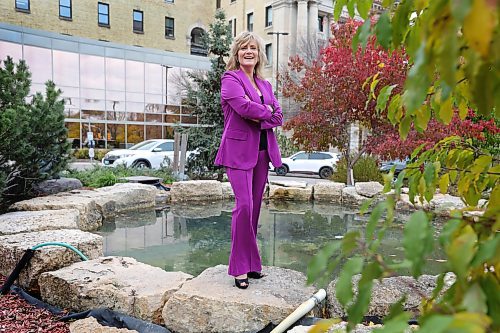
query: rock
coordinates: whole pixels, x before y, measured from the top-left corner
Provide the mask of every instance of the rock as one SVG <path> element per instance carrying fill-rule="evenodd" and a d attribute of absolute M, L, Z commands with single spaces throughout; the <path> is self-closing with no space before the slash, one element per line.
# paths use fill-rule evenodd
<path fill-rule="evenodd" d="M 55 195 L 43 197 L 38 197 L 31 199 L 17 202 L 10 207 L 13 211 L 34 211 L 49 210 L 72 209 L 77 209 L 80 216 L 78 226 L 81 230 L 90 231 L 99 229 L 102 225 L 103 217 L 94 199 L 84 198 L 69 195 L 65 192 L 64 195 Z"/>
<path fill-rule="evenodd" d="M 273 185 L 269 185 L 269 199 L 276 200 L 281 200 L 304 201 L 308 201 L 312 199 L 312 187 L 301 188 L 297 187 L 286 187 Z"/>
<path fill-rule="evenodd" d="M 131 330 L 124 328 L 119 329 L 114 327 L 111 327 L 100 325 L 94 317 L 89 317 L 84 319 L 74 321 L 74 322 L 70 323 L 70 333 L 135 333 L 133 332 L 139 333 L 135 330 Z"/>
<path fill-rule="evenodd" d="M 28 211 L 13 212 L 0 215 L 0 236 L 4 235 L 40 231 L 62 229 L 78 229 L 79 219 L 79 211 L 75 209 L 64 209 L 60 210 Z"/>
<path fill-rule="evenodd" d="M 269 275 L 259 280 L 250 280 L 250 285 L 248 289 L 242 290 L 235 287 L 233 278 L 227 275 L 227 266 L 219 265 L 207 269 L 197 277 L 187 282 L 176 292 L 170 297 L 165 306 L 163 312 L 166 327 L 175 332 L 192 333 L 198 332 L 203 333 L 233 333 L 256 332 L 262 329 L 271 322 L 277 324 L 287 317 L 302 303 L 311 297 L 315 291 L 314 287 L 305 285 L 306 281 L 304 274 L 291 270 L 275 267 L 264 267 L 264 272 Z"/>
<path fill-rule="evenodd" d="M 283 180 L 281 181 L 275 180 L 269 182 L 270 184 L 285 187 L 289 187 L 304 188 L 304 190 L 307 186 L 307 182 L 295 181 L 289 181 Z"/>
<path fill-rule="evenodd" d="M 374 281 L 371 300 L 366 316 L 374 316 L 382 318 L 388 314 L 391 305 L 399 300 L 402 296 L 406 294 L 407 298 L 404 304 L 404 310 L 411 312 L 416 318 L 420 313 L 419 307 L 422 299 L 420 295 L 430 296 L 436 284 L 436 276 L 426 275 L 421 275 L 417 281 L 413 277 L 405 276 L 401 276 L 382 279 L 382 282 Z M 338 301 L 335 296 L 335 287 L 336 281 L 332 281 L 327 288 L 327 312 L 329 317 L 336 318 L 347 316 L 344 310 Z M 353 287 L 354 293 L 357 294 L 357 283 L 360 279 L 360 275 L 354 275 L 353 280 L 354 285 Z"/>
<path fill-rule="evenodd" d="M 360 195 L 371 198 L 381 193 L 384 187 L 384 186 L 377 182 L 373 181 L 371 182 L 361 182 L 355 183 L 355 188 L 357 193 Z"/>
<path fill-rule="evenodd" d="M 450 216 L 450 213 L 454 210 L 462 209 L 466 207 L 465 203 L 463 202 L 461 198 L 447 194 L 435 194 L 432 200 L 428 203 L 429 208 L 433 210 L 436 214 L 444 216 Z"/>
<path fill-rule="evenodd" d="M 103 240 L 101 236 L 78 230 L 55 230 L 25 233 L 4 236 L 0 236 L 0 273 L 6 276 L 10 275 L 16 265 L 24 254 L 26 249 L 30 249 L 36 245 L 47 242 L 63 242 L 71 245 L 79 250 L 90 259 L 96 258 L 103 255 Z M 76 253 L 69 249 L 59 246 L 46 246 L 38 249 L 31 260 L 29 265 L 22 270 L 18 280 L 18 285 L 26 289 L 38 290 L 38 279 L 41 273 L 59 269 L 82 260 Z"/>
<path fill-rule="evenodd" d="M 155 205 L 158 206 L 163 206 L 169 202 L 170 202 L 170 191 L 161 190 L 157 190 L 155 198 Z"/>
<path fill-rule="evenodd" d="M 171 201 L 174 202 L 197 201 L 206 201 L 221 200 L 223 197 L 222 187 L 221 183 L 215 180 L 197 180 L 195 181 L 191 181 L 173 182 L 171 189 Z"/>
<path fill-rule="evenodd" d="M 342 202 L 342 189 L 346 186 L 344 183 L 332 182 L 317 182 L 313 187 L 313 192 L 314 200 L 318 202 L 329 202 L 341 204 Z"/>
<path fill-rule="evenodd" d="M 49 195 L 81 188 L 83 185 L 79 179 L 71 178 L 66 178 L 62 177 L 58 179 L 54 179 L 46 180 L 34 186 L 34 191 L 41 195 Z"/>
<path fill-rule="evenodd" d="M 353 186 L 347 186 L 342 189 L 342 204 L 346 206 L 352 206 L 357 207 L 362 205 L 364 201 L 368 200 L 367 197 L 362 196 L 358 194 L 355 187 Z"/>
<path fill-rule="evenodd" d="M 179 217 L 201 219 L 201 218 L 216 217 L 221 215 L 223 209 L 227 210 L 231 210 L 234 206 L 234 202 L 218 201 L 212 202 L 197 202 L 196 205 L 189 204 L 183 203 L 185 204 L 178 203 L 171 205 L 170 209 L 173 215 Z"/>
<path fill-rule="evenodd" d="M 221 183 L 222 191 L 222 199 L 226 200 L 230 200 L 235 198 L 234 193 L 230 183 L 228 182 L 223 182 Z"/>
<path fill-rule="evenodd" d="M 115 201 L 115 208 L 116 212 L 121 212 L 146 208 L 153 207 L 155 206 L 155 199 L 157 191 L 156 186 L 136 183 L 119 183 L 109 187 L 103 187 L 95 190 L 101 197 L 108 201 Z"/>
<path fill-rule="evenodd" d="M 122 257 L 103 257 L 98 259 L 77 263 L 59 270 L 42 274 L 39 281 L 42 299 L 47 303 L 77 311 L 83 311 L 99 307 L 104 307 L 114 310 L 148 321 L 158 324 L 162 324 L 163 320 L 161 315 L 163 307 L 172 294 L 179 289 L 184 282 L 193 276 L 180 272 L 166 272 L 160 268 L 141 263 L 132 258 Z"/>

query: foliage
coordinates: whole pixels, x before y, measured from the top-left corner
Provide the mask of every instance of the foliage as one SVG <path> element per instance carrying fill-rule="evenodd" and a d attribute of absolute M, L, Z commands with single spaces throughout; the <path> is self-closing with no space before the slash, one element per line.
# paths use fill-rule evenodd
<path fill-rule="evenodd" d="M 376 131 L 382 126 L 388 126 L 383 113 L 378 113 L 376 100 L 368 99 L 371 94 L 369 89 L 365 89 L 364 85 L 368 78 L 379 76 L 382 84 L 391 84 L 393 92 L 400 92 L 405 78 L 407 66 L 405 52 L 386 52 L 376 45 L 376 38 L 371 38 L 363 51 L 358 49 L 353 58 L 352 40 L 355 35 L 360 23 L 349 19 L 345 24 L 333 25 L 332 30 L 332 36 L 329 46 L 322 51 L 319 59 L 308 65 L 300 57 L 293 57 L 290 61 L 291 72 L 284 75 L 283 93 L 287 97 L 291 97 L 302 105 L 300 113 L 285 124 L 285 129 L 294 129 L 293 140 L 301 146 L 308 150 L 326 150 L 331 146 L 338 147 L 348 161 L 349 169 L 353 166 L 357 158 L 351 159 L 351 154 L 349 150 L 350 132 L 350 125 L 356 123 L 368 130 Z M 293 73 L 304 74 L 299 81 L 295 80 Z M 379 93 L 379 89 L 374 87 L 375 93 Z"/>
<path fill-rule="evenodd" d="M 97 187 L 110 186 L 123 181 L 119 178 L 134 176 L 148 176 L 161 178 L 163 183 L 171 183 L 175 180 L 171 168 L 149 169 L 127 168 L 123 166 L 112 167 L 104 167 L 96 164 L 93 168 L 85 170 L 69 170 L 67 174 L 70 177 L 76 178 L 80 180 L 84 186 Z"/>
<path fill-rule="evenodd" d="M 284 134 L 283 135 L 280 131 L 277 136 L 277 140 L 279 148 L 280 148 L 281 156 L 285 156 L 287 157 L 292 155 L 300 150 L 295 144 L 294 146 L 293 140 L 289 138 Z"/>
<path fill-rule="evenodd" d="M 341 242 L 332 242 L 319 252 L 309 267 L 308 277 L 310 281 L 326 277 L 343 260 L 347 260 L 337 283 L 337 297 L 347 310 L 350 330 L 359 322 L 368 308 L 373 280 L 398 274 L 403 268 L 409 268 L 415 278 L 424 270 L 427 255 L 435 245 L 430 219 L 432 215 L 421 210 L 414 213 L 405 227 L 403 241 L 405 260 L 398 262 L 383 258 L 377 251 L 381 239 L 393 220 L 395 203 L 401 192 L 403 178 L 408 178 L 410 200 L 424 203 L 432 200 L 438 187 L 444 193 L 450 184 L 456 183 L 459 195 L 466 204 L 466 208 L 455 212 L 440 233 L 438 240 L 447 255 L 446 271 L 454 273 L 456 280 L 449 289 L 444 289 L 444 272 L 438 278 L 436 287 L 431 296 L 423 299 L 417 332 L 498 332 L 500 328 L 499 306 L 500 296 L 500 170 L 498 156 L 492 156 L 490 150 L 474 144 L 476 139 L 453 136 L 443 139 L 429 149 L 423 143 L 412 152 L 411 159 L 415 161 L 399 174 L 393 194 L 373 209 L 363 237 L 357 230 L 347 233 Z M 465 119 L 470 108 L 487 118 L 498 117 L 500 112 L 499 55 L 498 1 L 485 0 L 452 1 L 448 0 L 398 1 L 384 0 L 383 4 L 387 9 L 373 27 L 368 19 L 358 31 L 352 43 L 364 47 L 375 34 L 380 46 L 393 50 L 404 47 L 409 56 L 410 69 L 403 90 L 392 95 L 381 90 L 370 97 L 376 99 L 380 113 L 385 111 L 390 122 L 397 125 L 402 139 L 408 137 L 411 128 L 422 132 L 433 118 L 444 124 L 452 123 L 455 107 L 461 119 Z M 390 314 L 384 321 L 385 327 L 377 332 L 402 332 L 408 329 L 409 314 L 402 310 L 402 300 L 392 306 Z M 335 1 L 334 16 L 339 17 L 342 7 L 346 5 L 352 17 L 355 7 L 365 19 L 373 1 L 357 0 Z M 476 210 L 481 194 L 487 194 L 488 199 L 482 214 L 474 218 L 468 217 L 468 210 Z M 361 273 L 357 296 L 351 292 L 351 276 Z M 370 85 L 372 92 L 380 77 L 373 76 Z M 392 178 L 390 174 L 385 177 L 387 190 Z M 375 233 L 377 225 L 383 226 Z"/>
<path fill-rule="evenodd" d="M 69 156 L 69 144 L 66 139 L 67 130 L 64 125 L 64 101 L 60 98 L 61 92 L 51 80 L 46 83 L 46 89 L 44 95 L 38 92 L 30 96 L 31 76 L 26 63 L 22 60 L 16 65 L 11 58 L 7 57 L 0 68 L 0 171 L 4 176 L 4 185 L 1 189 L 0 206 L 6 207 L 13 202 L 31 196 L 33 185 L 58 174 L 66 167 Z"/>
<path fill-rule="evenodd" d="M 72 156 L 76 158 L 77 159 L 89 159 L 89 148 L 82 148 L 80 149 L 76 149 L 72 151 Z M 108 149 L 94 149 L 94 160 L 98 161 L 102 160 L 103 157 L 104 159 L 105 154 L 111 150 Z"/>
<path fill-rule="evenodd" d="M 362 155 L 359 159 L 353 168 L 354 181 L 359 182 L 363 182 L 374 181 L 383 182 L 382 175 L 379 170 L 379 166 L 378 162 L 376 158 L 370 155 Z M 336 164 L 336 168 L 331 178 L 336 182 L 346 183 L 347 179 L 346 175 L 347 173 L 347 163 L 345 158 L 341 158 Z"/>
<path fill-rule="evenodd" d="M 193 113 L 197 115 L 199 120 L 199 124 L 204 126 L 189 129 L 189 144 L 188 149 L 198 152 L 196 154 L 192 154 L 187 162 L 187 166 L 188 172 L 200 175 L 206 173 L 210 175 L 217 171 L 220 179 L 222 176 L 222 169 L 214 167 L 214 163 L 215 157 L 220 144 L 224 124 L 224 120 L 220 102 L 220 96 L 221 78 L 225 70 L 225 66 L 224 57 L 229 56 L 230 45 L 232 41 L 231 33 L 231 29 L 226 20 L 225 14 L 222 10 L 218 10 L 215 15 L 215 21 L 211 24 L 208 33 L 203 36 L 203 43 L 208 49 L 209 53 L 215 56 L 211 61 L 211 70 L 203 74 L 191 74 L 190 77 L 193 81 L 193 84 L 187 87 L 187 104 L 193 108 Z"/>

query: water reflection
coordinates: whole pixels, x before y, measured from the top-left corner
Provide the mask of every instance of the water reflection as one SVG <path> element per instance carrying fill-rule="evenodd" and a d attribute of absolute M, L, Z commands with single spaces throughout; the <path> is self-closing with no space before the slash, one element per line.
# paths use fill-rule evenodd
<path fill-rule="evenodd" d="M 215 202 L 192 205 L 174 205 L 165 210 L 155 211 L 150 210 L 119 215 L 112 221 L 107 221 L 99 233 L 104 237 L 104 251 L 106 255 L 131 256 L 142 262 L 168 270 L 177 270 L 196 275 L 202 272 L 205 268 L 219 264 L 227 264 L 230 246 L 230 230 L 232 202 Z M 258 238 L 263 264 L 283 267 L 306 272 L 308 262 L 317 251 L 328 242 L 340 238 L 348 231 L 358 230 L 362 235 L 368 216 L 361 216 L 342 207 L 328 204 L 298 203 L 280 203 L 279 205 L 268 203 L 262 207 Z M 401 243 L 403 228 L 401 222 L 387 232 L 385 240 L 379 249 L 381 253 L 395 259 L 402 259 L 403 251 Z M 429 257 L 427 273 L 436 274 L 440 272 L 442 264 L 433 260 L 443 258 L 441 250 L 437 250 Z M 406 220 L 407 216 L 399 216 L 400 221 Z"/>

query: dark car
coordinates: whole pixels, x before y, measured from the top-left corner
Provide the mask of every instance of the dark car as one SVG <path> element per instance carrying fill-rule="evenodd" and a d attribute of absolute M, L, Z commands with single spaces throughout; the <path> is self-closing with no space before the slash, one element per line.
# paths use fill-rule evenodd
<path fill-rule="evenodd" d="M 386 161 L 382 162 L 379 170 L 384 173 L 389 173 L 393 166 L 395 166 L 394 175 L 396 177 L 398 176 L 401 171 L 405 169 L 408 161 L 407 159 L 403 160 L 395 159 L 397 160 Z"/>

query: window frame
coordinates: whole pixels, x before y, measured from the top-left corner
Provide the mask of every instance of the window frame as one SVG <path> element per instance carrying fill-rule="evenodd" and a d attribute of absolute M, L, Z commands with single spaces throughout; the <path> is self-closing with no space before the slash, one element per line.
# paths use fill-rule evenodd
<path fill-rule="evenodd" d="M 136 33 L 143 34 L 144 32 L 144 12 L 140 10 L 134 9 L 133 12 L 133 32 Z M 141 21 L 137 21 L 135 18 L 135 14 L 140 12 L 141 16 Z M 139 22 L 141 23 L 140 26 L 141 29 L 136 29 L 136 26 L 135 22 Z"/>
<path fill-rule="evenodd" d="M 110 27 L 110 14 L 109 7 L 110 7 L 108 3 L 100 2 L 99 1 L 97 5 L 98 7 L 98 12 L 97 10 L 98 16 L 98 25 L 102 27 Z M 105 16 L 107 19 L 107 23 L 103 23 L 100 21 L 100 17 L 101 15 Z M 103 6 L 107 9 L 107 13 L 101 13 L 100 8 L 101 4 Z"/>
<path fill-rule="evenodd" d="M 321 15 L 318 15 L 318 31 L 320 32 L 324 32 L 325 28 L 324 30 L 324 21 L 325 17 Z"/>
<path fill-rule="evenodd" d="M 247 31 L 252 32 L 253 32 L 254 20 L 254 13 L 252 12 L 248 13 L 247 14 Z"/>
<path fill-rule="evenodd" d="M 175 39 L 175 18 L 171 17 L 165 16 L 165 38 L 170 39 Z M 172 34 L 173 35 L 168 35 L 167 32 L 168 27 L 167 26 L 167 21 L 169 21 L 169 19 L 172 23 L 172 28 L 171 26 Z"/>
<path fill-rule="evenodd" d="M 59 18 L 65 20 L 72 20 L 72 0 L 68 0 L 69 2 L 69 6 L 63 5 L 61 3 L 62 0 L 59 0 Z M 69 16 L 67 16 L 61 15 L 61 8 L 68 8 L 69 10 Z M 108 10 L 109 12 L 109 7 Z"/>
<path fill-rule="evenodd" d="M 173 4 L 175 0 L 165 0 L 165 3 Z"/>
<path fill-rule="evenodd" d="M 273 24 L 273 20 L 272 13 L 273 15 L 272 5 L 265 7 L 265 28 L 271 27 Z"/>
<path fill-rule="evenodd" d="M 236 37 L 236 18 L 234 18 L 229 20 L 229 24 L 231 28 L 231 31 L 232 37 Z"/>
<path fill-rule="evenodd" d="M 271 66 L 272 65 L 273 57 L 273 44 L 271 43 L 267 43 L 264 48 L 265 50 L 266 57 L 268 62 L 267 66 Z M 269 53 L 271 56 L 272 57 L 269 57 Z M 269 48 L 269 52 L 268 51 Z"/>
<path fill-rule="evenodd" d="M 27 6 L 27 8 L 23 8 L 18 6 L 19 0 L 15 0 L 15 7 L 16 11 L 24 12 L 26 13 L 30 13 L 30 0 L 26 0 Z"/>

